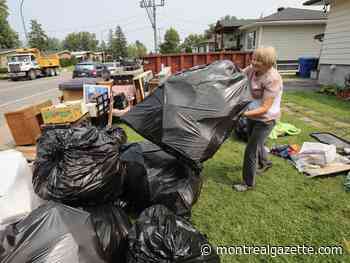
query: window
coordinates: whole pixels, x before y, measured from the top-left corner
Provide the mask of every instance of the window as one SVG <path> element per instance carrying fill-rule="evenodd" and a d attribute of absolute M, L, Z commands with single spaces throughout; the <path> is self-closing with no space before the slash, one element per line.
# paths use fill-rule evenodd
<path fill-rule="evenodd" d="M 254 32 L 249 32 L 247 36 L 247 49 L 250 50 L 251 50 L 255 49 L 256 45 L 256 31 L 252 31 Z"/>

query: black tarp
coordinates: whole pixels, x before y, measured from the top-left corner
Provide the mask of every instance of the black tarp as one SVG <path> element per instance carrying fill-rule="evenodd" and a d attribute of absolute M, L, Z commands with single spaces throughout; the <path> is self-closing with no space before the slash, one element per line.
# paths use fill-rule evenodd
<path fill-rule="evenodd" d="M 59 129 L 49 129 L 44 131 L 37 144 L 37 158 L 34 164 L 33 179 L 33 184 L 35 192 L 42 198 L 46 200 L 52 200 L 76 207 L 77 206 L 87 206 L 107 203 L 114 200 L 122 194 L 123 179 L 125 174 L 125 170 L 123 165 L 119 160 L 119 152 L 120 142 L 118 137 L 113 135 L 112 131 L 98 130 L 96 127 L 86 127 Z"/>
<path fill-rule="evenodd" d="M 220 259 L 211 246 L 206 238 L 187 221 L 183 218 L 175 215 L 163 206 L 157 205 L 147 209 L 143 212 L 135 223 L 129 234 L 129 247 L 127 255 L 127 263 L 214 263 L 219 263 Z M 213 252 L 208 255 L 202 255 L 201 247 L 205 245 L 211 247 Z"/>
<path fill-rule="evenodd" d="M 202 162 L 212 157 L 232 131 L 234 124 L 233 120 L 237 119 L 242 109 L 251 101 L 247 77 L 230 61 L 218 61 L 206 66 L 196 67 L 171 77 L 151 95 L 134 107 L 120 119 L 144 137 L 158 145 L 164 150 L 188 162 L 193 166 L 200 168 Z"/>
<path fill-rule="evenodd" d="M 102 252 L 99 248 L 98 241 L 89 213 L 53 202 L 49 202 L 35 210 L 28 217 L 16 224 L 8 226 L 0 236 L 0 261 L 3 263 L 59 263 L 99 263 L 108 262 L 103 259 Z"/>
<path fill-rule="evenodd" d="M 149 142 L 142 142 L 122 146 L 120 159 L 126 164 L 126 172 L 124 189 L 125 193 L 124 198 L 130 206 L 139 212 L 151 205 L 158 204 L 164 205 L 178 215 L 190 217 L 191 212 L 191 208 L 197 201 L 201 192 L 202 180 L 199 173 L 186 164 L 162 150 L 157 146 Z"/>

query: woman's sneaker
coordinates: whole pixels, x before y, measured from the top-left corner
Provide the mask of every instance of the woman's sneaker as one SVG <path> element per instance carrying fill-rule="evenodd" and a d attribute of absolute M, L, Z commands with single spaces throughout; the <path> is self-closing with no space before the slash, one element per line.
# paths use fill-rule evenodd
<path fill-rule="evenodd" d="M 234 186 L 233 184 L 233 189 L 239 192 L 244 192 L 250 190 L 251 190 L 255 187 L 251 186 L 249 186 L 245 184 L 235 184 Z"/>

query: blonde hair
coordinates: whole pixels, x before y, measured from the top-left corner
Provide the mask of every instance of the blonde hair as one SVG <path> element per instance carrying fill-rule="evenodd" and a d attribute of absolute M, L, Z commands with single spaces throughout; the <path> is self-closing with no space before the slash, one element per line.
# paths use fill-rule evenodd
<path fill-rule="evenodd" d="M 264 65 L 268 67 L 276 67 L 277 63 L 277 56 L 276 51 L 274 47 L 260 47 L 254 51 L 254 54 L 256 58 L 256 60 L 260 62 Z"/>

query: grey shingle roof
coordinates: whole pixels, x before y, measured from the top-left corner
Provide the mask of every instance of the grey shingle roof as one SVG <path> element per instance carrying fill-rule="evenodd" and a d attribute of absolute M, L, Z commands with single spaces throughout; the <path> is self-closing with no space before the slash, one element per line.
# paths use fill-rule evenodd
<path fill-rule="evenodd" d="M 286 21 L 305 20 L 323 20 L 327 19 L 327 15 L 322 11 L 312 10 L 303 9 L 291 8 L 286 8 L 283 10 L 275 13 L 271 15 L 258 20 L 257 22 L 281 21 Z"/>
<path fill-rule="evenodd" d="M 256 20 L 254 19 L 238 19 L 240 20 L 235 20 L 231 21 L 223 20 L 219 21 L 222 26 L 225 27 L 238 27 L 250 24 L 256 22 Z"/>
<path fill-rule="evenodd" d="M 320 5 L 325 4 L 323 3 L 329 4 L 329 0 L 309 0 L 305 2 L 302 4 L 307 6 L 310 5 Z"/>

